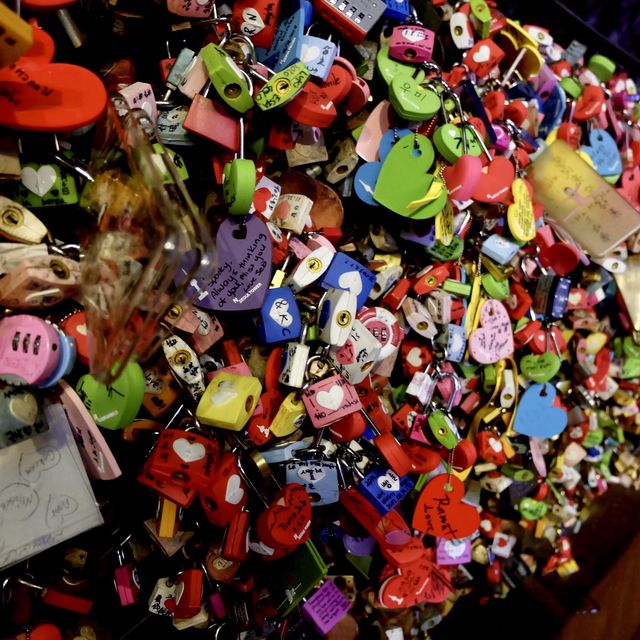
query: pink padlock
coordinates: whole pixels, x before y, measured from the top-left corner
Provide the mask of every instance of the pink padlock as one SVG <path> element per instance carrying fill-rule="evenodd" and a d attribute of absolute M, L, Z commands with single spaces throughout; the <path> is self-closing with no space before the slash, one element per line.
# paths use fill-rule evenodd
<path fill-rule="evenodd" d="M 0 321 L 0 378 L 11 384 L 25 384 L 36 385 L 48 379 L 55 369 L 59 359 L 60 347 L 60 335 L 52 325 L 37 317 L 29 315 L 15 315 Z"/>
<path fill-rule="evenodd" d="M 314 383 L 302 390 L 302 399 L 314 427 L 321 428 L 334 423 L 346 416 L 361 410 L 362 406 L 357 392 L 354 386 L 349 383 L 340 375 L 335 375 Z"/>
<path fill-rule="evenodd" d="M 194 18 L 208 18 L 211 14 L 215 4 L 214 0 L 167 0 L 167 10 L 176 15 Z"/>
<path fill-rule="evenodd" d="M 370 97 L 370 89 L 368 84 L 362 77 L 356 77 L 352 82 L 351 88 L 343 104 L 346 115 L 350 117 L 361 110 L 368 102 Z"/>
<path fill-rule="evenodd" d="M 391 58 L 404 62 L 419 63 L 431 61 L 435 38 L 434 32 L 420 25 L 401 25 L 394 27 L 389 44 L 389 54 Z"/>

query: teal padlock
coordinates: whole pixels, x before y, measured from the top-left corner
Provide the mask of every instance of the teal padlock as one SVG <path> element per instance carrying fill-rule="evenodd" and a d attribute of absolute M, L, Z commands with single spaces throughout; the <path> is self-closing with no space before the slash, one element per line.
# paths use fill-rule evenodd
<path fill-rule="evenodd" d="M 252 205 L 256 186 L 256 169 L 253 161 L 244 158 L 244 125 L 243 118 L 240 118 L 240 151 L 233 160 L 225 164 L 223 171 L 223 197 L 232 215 L 247 215 Z"/>

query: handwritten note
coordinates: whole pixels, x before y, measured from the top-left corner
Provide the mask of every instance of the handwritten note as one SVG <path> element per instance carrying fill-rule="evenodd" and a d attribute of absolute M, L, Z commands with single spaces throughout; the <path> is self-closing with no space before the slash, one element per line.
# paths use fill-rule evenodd
<path fill-rule="evenodd" d="M 49 431 L 0 451 L 0 570 L 101 524 L 103 521 L 75 442 L 66 420 L 57 418 L 49 415 Z"/>
<path fill-rule="evenodd" d="M 640 228 L 640 218 L 634 208 L 600 176 L 564 141 L 560 140 L 550 145 L 532 164 L 527 176 L 533 186 L 536 197 L 543 205 L 548 216 L 553 220 L 587 251 L 595 256 L 603 256 L 610 252 L 626 238 Z"/>
<path fill-rule="evenodd" d="M 317 630 L 320 634 L 325 635 L 344 617 L 350 608 L 350 604 L 347 599 L 331 580 L 327 580 L 303 605 L 302 609 L 305 616 L 312 621 Z"/>

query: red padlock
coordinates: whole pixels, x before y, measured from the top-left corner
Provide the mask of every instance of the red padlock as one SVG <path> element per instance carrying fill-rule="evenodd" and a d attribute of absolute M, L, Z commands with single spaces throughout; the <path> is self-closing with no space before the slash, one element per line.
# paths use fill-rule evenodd
<path fill-rule="evenodd" d="M 211 524 L 218 527 L 226 527 L 234 517 L 246 504 L 248 500 L 248 490 L 238 468 L 236 455 L 231 450 L 222 453 L 216 465 L 216 474 L 209 486 L 201 490 L 199 496 L 204 513 Z"/>
<path fill-rule="evenodd" d="M 202 608 L 203 588 L 203 579 L 204 577 L 202 569 L 188 569 L 178 574 L 176 593 L 176 608 L 174 614 L 174 619 L 186 619 L 191 618 L 198 614 Z"/>

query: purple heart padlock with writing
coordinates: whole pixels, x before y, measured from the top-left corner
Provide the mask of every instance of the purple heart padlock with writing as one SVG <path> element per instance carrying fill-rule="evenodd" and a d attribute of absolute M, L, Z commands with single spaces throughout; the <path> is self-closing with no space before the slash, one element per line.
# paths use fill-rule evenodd
<path fill-rule="evenodd" d="M 219 227 L 216 239 L 218 258 L 218 268 L 210 278 L 195 277 L 190 284 L 198 291 L 194 304 L 209 309 L 221 311 L 240 311 L 260 308 L 267 293 L 271 276 L 272 252 L 272 242 L 267 226 L 261 219 L 254 215 L 246 218 L 244 222 L 228 219 L 224 220 Z"/>

